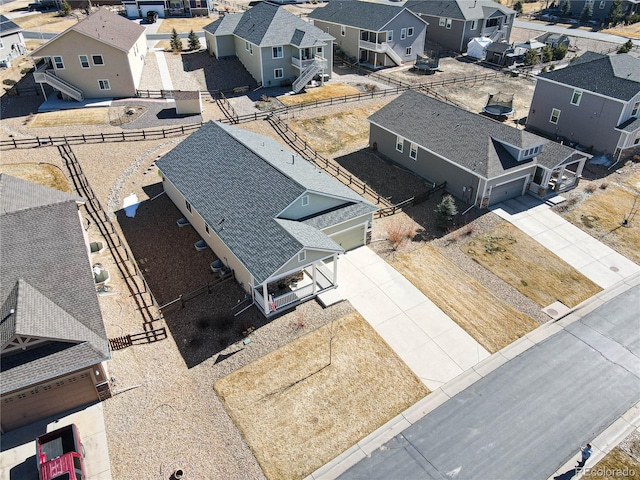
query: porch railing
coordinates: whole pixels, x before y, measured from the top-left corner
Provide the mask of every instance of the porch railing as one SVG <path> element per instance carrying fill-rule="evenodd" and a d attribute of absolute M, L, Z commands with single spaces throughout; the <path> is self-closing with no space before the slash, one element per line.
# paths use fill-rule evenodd
<path fill-rule="evenodd" d="M 284 294 L 274 298 L 274 300 L 277 310 L 281 307 L 300 300 L 310 295 L 312 295 L 313 291 L 313 284 L 310 284 L 294 291 Z"/>
<path fill-rule="evenodd" d="M 291 61 L 293 66 L 300 69 L 303 69 L 314 63 L 315 59 L 316 58 L 306 59 L 302 59 L 295 57 L 291 57 Z"/>

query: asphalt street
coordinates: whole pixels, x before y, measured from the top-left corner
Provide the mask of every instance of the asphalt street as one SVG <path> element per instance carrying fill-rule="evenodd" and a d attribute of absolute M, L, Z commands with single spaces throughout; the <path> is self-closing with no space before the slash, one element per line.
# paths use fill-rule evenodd
<path fill-rule="evenodd" d="M 340 476 L 342 480 L 371 479 L 434 479 L 479 480 L 546 479 L 569 460 L 581 446 L 593 439 L 640 399 L 640 285 L 616 297 L 546 340 L 534 346 L 463 391 L 394 438 Z"/>

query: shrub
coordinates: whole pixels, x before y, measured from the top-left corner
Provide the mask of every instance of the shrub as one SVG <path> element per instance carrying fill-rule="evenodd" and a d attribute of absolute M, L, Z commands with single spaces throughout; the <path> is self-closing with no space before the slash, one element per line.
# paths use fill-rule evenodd
<path fill-rule="evenodd" d="M 366 83 L 365 90 L 370 93 L 379 91 L 379 87 L 377 85 L 373 84 L 367 84 Z"/>
<path fill-rule="evenodd" d="M 525 54 L 523 60 L 524 64 L 528 66 L 531 65 L 535 65 L 539 63 L 539 56 L 536 50 L 528 50 Z"/>
<path fill-rule="evenodd" d="M 597 187 L 592 182 L 584 187 L 584 190 L 588 193 L 593 193 L 596 191 Z"/>
<path fill-rule="evenodd" d="M 4 79 L 3 82 L 3 84 L 11 86 L 15 85 L 18 82 L 12 79 Z"/>
<path fill-rule="evenodd" d="M 202 47 L 201 46 L 199 39 L 193 30 L 191 30 L 188 37 L 188 42 L 189 42 L 188 46 L 189 50 L 198 50 Z"/>
<path fill-rule="evenodd" d="M 542 54 L 542 59 L 543 63 L 547 63 L 551 62 L 553 58 L 554 50 L 551 46 L 547 45 L 543 47 Z"/>
<path fill-rule="evenodd" d="M 63 4 L 62 2 L 61 12 L 62 16 L 67 16 L 71 14 L 72 10 L 72 9 L 70 5 L 67 1 L 68 0 L 64 0 Z"/>
<path fill-rule="evenodd" d="M 567 54 L 568 50 L 567 46 L 563 45 L 560 45 L 554 49 L 553 50 L 553 60 L 561 60 L 565 58 Z"/>
<path fill-rule="evenodd" d="M 628 53 L 633 47 L 634 46 L 632 41 L 630 40 L 629 40 L 623 44 L 617 51 L 618 54 Z"/>
<path fill-rule="evenodd" d="M 33 70 L 32 66 L 31 68 L 22 68 L 20 71 L 21 74 L 24 75 L 28 74 L 29 73 Z"/>
<path fill-rule="evenodd" d="M 407 239 L 412 238 L 414 234 L 414 229 L 396 220 L 387 227 L 387 237 L 391 244 L 394 251 L 398 249 L 403 242 Z"/>
<path fill-rule="evenodd" d="M 439 227 L 445 229 L 452 225 L 458 212 L 454 199 L 451 195 L 447 194 L 442 199 L 437 206 L 435 210 L 436 216 L 436 220 Z"/>
<path fill-rule="evenodd" d="M 601 183 L 599 188 L 603 190 L 604 190 L 608 187 L 608 183 L 607 182 L 603 182 Z"/>
<path fill-rule="evenodd" d="M 170 44 L 171 49 L 174 53 L 178 53 L 182 51 L 182 42 L 175 28 L 173 28 L 172 31 L 171 35 Z"/>
<path fill-rule="evenodd" d="M 518 0 L 513 6 L 513 8 L 518 14 L 522 14 L 523 10 L 522 0 Z"/>

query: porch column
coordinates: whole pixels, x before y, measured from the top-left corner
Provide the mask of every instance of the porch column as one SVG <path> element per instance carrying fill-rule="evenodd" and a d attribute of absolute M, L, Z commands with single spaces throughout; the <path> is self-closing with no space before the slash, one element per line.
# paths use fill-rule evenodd
<path fill-rule="evenodd" d="M 262 287 L 263 297 L 263 309 L 266 315 L 270 312 L 269 311 L 268 292 L 267 287 L 267 282 L 265 282 Z"/>
<path fill-rule="evenodd" d="M 315 296 L 316 290 L 317 292 L 316 276 L 316 263 L 312 264 L 312 292 Z"/>
<path fill-rule="evenodd" d="M 576 177 L 581 177 L 581 176 L 583 169 L 584 166 L 586 162 L 586 159 L 582 159 L 584 160 L 578 162 L 578 168 L 576 171 Z"/>
<path fill-rule="evenodd" d="M 337 286 L 337 254 L 334 254 L 333 257 L 333 280 L 332 282 L 334 286 Z"/>

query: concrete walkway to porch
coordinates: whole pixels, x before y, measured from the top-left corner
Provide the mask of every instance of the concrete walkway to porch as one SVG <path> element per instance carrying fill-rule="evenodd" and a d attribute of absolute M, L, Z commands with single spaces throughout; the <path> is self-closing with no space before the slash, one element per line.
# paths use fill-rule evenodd
<path fill-rule="evenodd" d="M 491 208 L 495 214 L 511 223 L 598 285 L 604 289 L 609 287 L 623 280 L 640 271 L 640 267 L 636 264 L 575 226 L 551 210 L 549 205 L 533 197 L 525 195 L 499 204 Z"/>
<path fill-rule="evenodd" d="M 488 352 L 404 277 L 368 247 L 360 247 L 339 257 L 338 262 L 339 294 L 350 302 L 422 381 L 433 391 L 489 356 Z"/>

